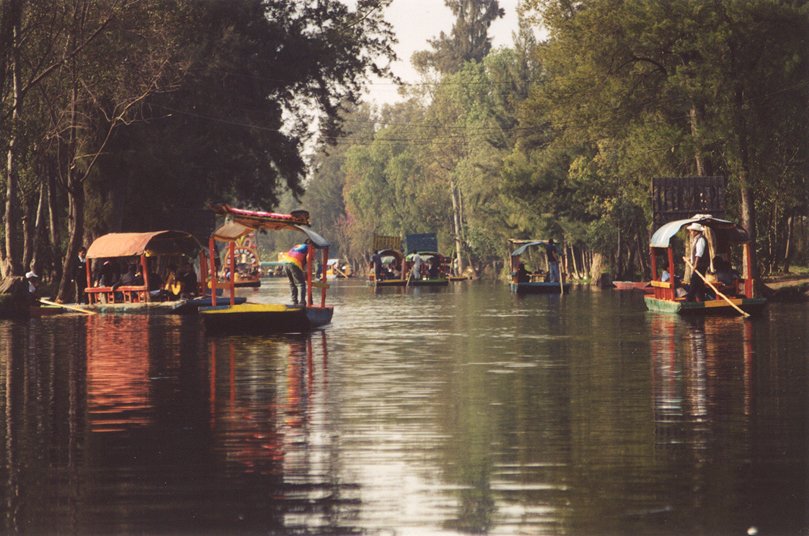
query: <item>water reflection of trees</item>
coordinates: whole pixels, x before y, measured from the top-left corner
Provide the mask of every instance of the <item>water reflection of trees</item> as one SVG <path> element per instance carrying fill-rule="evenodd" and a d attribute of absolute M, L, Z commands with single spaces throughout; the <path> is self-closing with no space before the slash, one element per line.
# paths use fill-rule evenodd
<path fill-rule="evenodd" d="M 232 532 L 275 532 L 315 526 L 336 534 L 356 515 L 356 488 L 340 482 L 333 464 L 339 459 L 320 418 L 328 393 L 328 343 L 325 332 L 296 337 L 205 340 L 193 320 L 101 316 L 0 324 L 0 442 L 0 498 L 4 513 L 0 527 L 2 533 Z"/>

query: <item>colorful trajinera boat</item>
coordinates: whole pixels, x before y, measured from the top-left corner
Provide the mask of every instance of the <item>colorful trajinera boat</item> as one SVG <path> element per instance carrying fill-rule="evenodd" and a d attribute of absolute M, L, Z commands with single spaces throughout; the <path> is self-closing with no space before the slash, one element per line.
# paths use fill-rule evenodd
<path fill-rule="evenodd" d="M 226 243 L 231 250 L 235 249 L 236 241 L 241 237 L 260 229 L 268 231 L 290 230 L 303 232 L 312 244 L 307 250 L 305 266 L 306 292 L 303 305 L 256 303 L 235 303 L 235 284 L 228 280 L 223 284 L 229 292 L 231 302 L 226 305 L 211 305 L 199 309 L 207 332 L 211 334 L 254 333 L 260 334 L 273 333 L 305 332 L 331 323 L 334 307 L 326 305 L 327 284 L 324 270 L 320 282 L 313 279 L 316 250 L 322 252 L 322 264 L 327 263 L 329 243 L 309 227 L 309 212 L 301 210 L 286 214 L 238 209 L 224 204 L 211 207 L 215 212 L 226 217 L 226 222 L 214 232 L 210 239 L 209 251 L 214 251 L 215 240 Z M 313 300 L 313 288 L 320 288 L 319 304 Z M 211 267 L 215 266 L 215 257 L 212 253 L 210 261 Z M 230 257 L 232 264 L 235 256 L 231 253 Z M 235 266 L 229 267 L 232 274 Z"/>
<path fill-rule="evenodd" d="M 406 267 L 406 272 L 409 276 L 409 285 L 419 287 L 423 286 L 436 287 L 448 285 L 449 265 L 449 259 L 438 253 L 438 241 L 435 233 L 423 233 L 419 234 L 410 234 L 405 237 Z"/>
<path fill-rule="evenodd" d="M 233 253 L 235 256 L 235 272 L 233 273 L 234 285 L 239 288 L 248 287 L 256 288 L 261 286 L 260 275 L 260 270 L 261 266 L 257 244 L 256 233 L 253 232 L 238 239 L 235 244 Z M 230 248 L 226 252 L 223 266 L 229 267 L 231 264 L 229 256 L 230 254 Z"/>
<path fill-rule="evenodd" d="M 368 284 L 376 288 L 393 287 L 403 287 L 407 285 L 405 260 L 401 245 L 401 237 L 378 235 L 373 236 L 373 256 L 369 263 Z"/>
<path fill-rule="evenodd" d="M 87 253 L 86 274 L 87 286 L 84 291 L 89 304 L 84 308 L 103 313 L 132 313 L 183 314 L 196 312 L 200 300 L 207 290 L 208 266 L 204 248 L 194 236 L 186 232 L 173 230 L 162 230 L 151 232 L 110 233 L 97 238 L 89 247 Z M 200 270 L 194 270 L 194 277 L 186 284 L 176 273 L 184 263 L 190 271 L 196 258 Z M 125 284 L 120 275 L 129 267 L 138 275 Z M 208 304 L 212 298 L 207 297 Z"/>
<path fill-rule="evenodd" d="M 572 283 L 564 282 L 564 274 L 560 274 L 560 281 L 552 281 L 546 280 L 550 272 L 550 268 L 546 252 L 548 247 L 554 247 L 551 243 L 541 240 L 530 240 L 510 239 L 509 242 L 512 247 L 517 246 L 511 253 L 511 278 L 510 288 L 513 293 L 520 294 L 556 294 L 569 292 Z M 522 259 L 532 248 L 541 251 L 541 255 L 545 257 L 547 271 L 536 270 L 530 273 L 526 270 Z"/>
<path fill-rule="evenodd" d="M 643 296 L 647 307 L 651 311 L 696 315 L 713 314 L 737 314 L 741 310 L 748 314 L 756 313 L 766 306 L 766 299 L 755 295 L 756 280 L 750 276 L 743 278 L 730 268 L 732 248 L 741 246 L 741 260 L 744 274 L 751 274 L 751 244 L 746 229 L 732 222 L 715 218 L 710 215 L 696 215 L 691 218 L 669 222 L 657 229 L 651 238 L 650 247 L 652 274 L 651 291 Z M 685 289 L 679 278 L 673 276 L 672 268 L 676 266 L 672 240 L 682 229 L 693 224 L 700 224 L 705 231 L 713 266 L 721 259 L 723 265 L 727 266 L 727 276 L 717 270 L 715 275 L 707 274 L 706 278 L 718 293 L 707 284 L 705 300 L 699 301 L 687 301 Z M 698 276 L 692 274 L 689 267 L 685 266 L 684 282 Z M 664 259 L 661 264 L 659 257 Z"/>

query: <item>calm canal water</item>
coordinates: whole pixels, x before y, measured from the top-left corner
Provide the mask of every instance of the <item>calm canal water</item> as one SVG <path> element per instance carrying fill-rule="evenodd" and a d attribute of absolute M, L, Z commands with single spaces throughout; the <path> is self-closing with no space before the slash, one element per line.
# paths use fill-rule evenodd
<path fill-rule="evenodd" d="M 196 317 L 76 316 L 0 322 L 0 409 L 2 533 L 49 534 L 567 534 L 745 534 L 754 526 L 760 535 L 809 533 L 809 339 L 809 304 L 773 304 L 757 319 L 717 318 L 689 321 L 672 315 L 646 313 L 640 293 L 579 289 L 565 296 L 512 296 L 503 284 L 463 282 L 445 289 L 386 289 L 376 294 L 358 281 L 333 285 L 334 324 L 308 336 L 206 338 Z M 258 302 L 287 298 L 284 282 L 274 281 L 247 295 Z"/>

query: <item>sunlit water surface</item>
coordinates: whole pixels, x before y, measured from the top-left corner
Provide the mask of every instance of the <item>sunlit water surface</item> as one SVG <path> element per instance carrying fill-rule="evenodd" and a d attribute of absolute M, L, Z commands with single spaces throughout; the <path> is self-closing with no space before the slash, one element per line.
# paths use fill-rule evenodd
<path fill-rule="evenodd" d="M 809 305 L 772 305 L 757 319 L 717 318 L 694 320 L 646 312 L 639 292 L 576 290 L 565 296 L 512 296 L 503 284 L 462 282 L 445 289 L 386 289 L 375 294 L 360 281 L 336 282 L 330 299 L 337 305 L 332 326 L 307 336 L 206 337 L 197 317 L 71 316 L 0 322 L 0 409 L 2 533 L 135 534 L 746 534 L 753 526 L 760 535 L 809 533 L 809 452 L 807 390 Z M 286 300 L 286 284 L 272 280 L 245 295 L 256 301 Z"/>

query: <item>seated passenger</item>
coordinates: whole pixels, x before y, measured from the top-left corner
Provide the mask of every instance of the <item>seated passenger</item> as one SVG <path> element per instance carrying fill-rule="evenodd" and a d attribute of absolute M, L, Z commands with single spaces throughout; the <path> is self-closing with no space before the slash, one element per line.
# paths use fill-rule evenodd
<path fill-rule="evenodd" d="M 740 278 L 740 275 L 731 266 L 730 262 L 721 257 L 716 257 L 714 261 L 714 267 L 716 280 L 724 286 L 735 286 Z"/>
<path fill-rule="evenodd" d="M 525 283 L 529 282 L 531 278 L 530 274 L 527 270 L 524 263 L 520 262 L 518 266 L 518 270 L 516 271 L 517 281 L 519 283 Z"/>
<path fill-rule="evenodd" d="M 177 278 L 181 285 L 181 297 L 188 297 L 196 295 L 198 290 L 197 277 L 193 268 L 188 262 L 184 262 L 180 270 L 177 275 Z"/>

